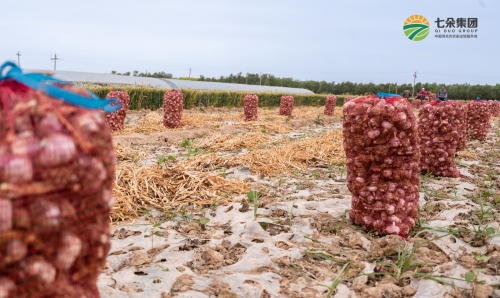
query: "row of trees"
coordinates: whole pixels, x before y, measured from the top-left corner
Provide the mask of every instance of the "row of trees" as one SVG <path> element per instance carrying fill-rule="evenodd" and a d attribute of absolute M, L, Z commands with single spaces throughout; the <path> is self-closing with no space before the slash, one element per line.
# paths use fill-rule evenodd
<path fill-rule="evenodd" d="M 274 75 L 266 74 L 261 75 L 248 73 L 243 76 L 241 72 L 236 75 L 232 74 L 218 78 L 207 78 L 201 75 L 198 81 L 204 81 L 245 84 L 258 85 L 301 88 L 310 90 L 317 94 L 349 94 L 360 95 L 375 94 L 379 92 L 386 92 L 402 94 L 405 88 L 413 92 L 413 83 L 404 84 L 388 83 L 383 84 L 365 83 L 353 83 L 348 81 L 337 83 L 333 82 L 306 80 L 308 81 L 301 81 L 297 79 L 275 77 Z M 453 84 L 449 85 L 433 83 L 416 83 L 415 88 L 415 93 L 418 93 L 423 87 L 427 91 L 437 93 L 441 86 L 445 86 L 450 99 L 474 99 L 478 97 L 485 99 L 500 99 L 500 84 L 492 85 L 487 85 Z"/>
<path fill-rule="evenodd" d="M 302 88 L 310 90 L 317 94 L 345 94 L 360 95 L 375 94 L 379 92 L 397 93 L 402 94 L 405 89 L 413 91 L 413 83 L 402 84 L 388 83 L 383 84 L 365 83 L 354 83 L 347 81 L 338 83 L 332 82 L 307 80 L 303 81 L 291 78 L 282 78 L 269 74 L 257 74 L 248 73 L 244 76 L 241 72 L 236 75 L 232 74 L 218 78 L 209 78 L 202 75 L 198 78 L 191 78 L 190 80 L 244 84 L 284 87 Z M 438 90 L 444 85 L 448 93 L 449 99 L 457 99 L 466 100 L 478 98 L 500 100 L 500 84 L 492 85 L 488 85 L 452 84 L 448 85 L 433 83 L 416 83 L 415 88 L 415 93 L 418 93 L 422 88 L 437 94 Z M 164 72 L 144 73 L 136 71 L 132 72 L 119 73 L 115 71 L 110 72 L 113 74 L 129 76 L 163 78 L 172 79 L 174 75 Z M 175 79 L 189 80 L 189 78 L 181 77 Z"/>

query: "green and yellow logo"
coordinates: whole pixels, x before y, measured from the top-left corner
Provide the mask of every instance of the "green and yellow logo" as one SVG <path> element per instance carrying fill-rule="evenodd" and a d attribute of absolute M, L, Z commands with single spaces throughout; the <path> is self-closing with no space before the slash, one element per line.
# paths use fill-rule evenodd
<path fill-rule="evenodd" d="M 424 17 L 420 15 L 413 15 L 408 17 L 404 23 L 404 27 L 403 27 L 405 35 L 411 40 L 415 41 L 419 41 L 425 39 L 429 33 L 430 27 L 428 20 Z"/>

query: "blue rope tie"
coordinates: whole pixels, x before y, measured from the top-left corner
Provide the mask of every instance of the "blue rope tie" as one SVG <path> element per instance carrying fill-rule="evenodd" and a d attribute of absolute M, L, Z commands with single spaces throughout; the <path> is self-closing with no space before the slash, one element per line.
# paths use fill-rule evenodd
<path fill-rule="evenodd" d="M 108 113 L 116 111 L 121 108 L 121 102 L 118 98 L 114 98 L 107 100 L 100 99 L 97 95 L 89 91 L 90 98 L 81 95 L 64 89 L 49 82 L 55 82 L 67 85 L 72 85 L 68 82 L 59 80 L 49 76 L 35 73 L 29 74 L 23 74 L 21 69 L 15 64 L 11 62 L 5 62 L 0 68 L 0 82 L 6 80 L 14 80 L 21 84 L 46 94 L 49 96 L 59 99 L 71 104 L 91 109 L 96 109 L 101 108 Z M 12 67 L 4 76 L 2 73 L 8 67 Z"/>

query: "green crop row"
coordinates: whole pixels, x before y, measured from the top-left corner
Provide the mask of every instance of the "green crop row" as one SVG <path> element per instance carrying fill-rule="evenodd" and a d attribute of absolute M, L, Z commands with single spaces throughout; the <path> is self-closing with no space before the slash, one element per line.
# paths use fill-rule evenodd
<path fill-rule="evenodd" d="M 130 98 L 129 109 L 134 110 L 146 109 L 155 110 L 162 107 L 164 94 L 170 89 L 143 87 L 91 86 L 86 88 L 100 97 L 105 98 L 107 94 L 111 91 L 119 89 L 128 93 Z M 189 89 L 180 89 L 184 97 L 184 109 L 200 106 L 204 106 L 223 107 L 227 106 L 234 107 L 239 107 L 243 106 L 243 99 L 249 92 L 223 91 L 213 91 Z M 289 94 L 295 97 L 294 105 L 316 106 L 320 106 L 325 104 L 326 95 L 316 94 Z M 259 98 L 259 107 L 270 107 L 279 106 L 281 97 L 287 93 L 258 92 L 254 92 Z M 337 106 L 343 106 L 344 96 L 341 95 L 337 97 Z"/>

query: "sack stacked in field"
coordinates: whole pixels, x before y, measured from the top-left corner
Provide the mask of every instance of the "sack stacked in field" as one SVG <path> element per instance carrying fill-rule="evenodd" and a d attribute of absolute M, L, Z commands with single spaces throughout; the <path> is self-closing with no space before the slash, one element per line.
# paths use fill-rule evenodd
<path fill-rule="evenodd" d="M 281 97 L 280 107 L 279 111 L 279 115 L 284 115 L 290 117 L 288 118 L 292 118 L 292 114 L 294 102 L 294 97 L 292 96 L 287 95 Z"/>
<path fill-rule="evenodd" d="M 7 298 L 76 297 L 99 297 L 96 282 L 107 257 L 110 246 L 110 228 L 109 213 L 113 202 L 112 187 L 114 176 L 115 155 L 108 125 L 102 112 L 83 108 L 52 97 L 9 79 L 0 82 L 0 266 L 0 296 Z M 87 91 L 68 85 L 51 84 L 85 97 L 90 95 Z"/>
<path fill-rule="evenodd" d="M 106 98 L 109 99 L 114 98 L 118 98 L 121 103 L 121 107 L 118 111 L 110 113 L 106 113 L 106 120 L 112 131 L 116 131 L 124 129 L 124 123 L 130 99 L 127 92 L 119 91 L 112 91 L 107 94 Z"/>
<path fill-rule="evenodd" d="M 431 92 L 430 93 L 428 96 L 429 98 L 429 102 L 431 102 L 437 99 L 436 94 Z"/>
<path fill-rule="evenodd" d="M 345 96 L 343 101 L 344 105 L 353 99 L 351 96 Z"/>
<path fill-rule="evenodd" d="M 457 129 L 459 136 L 456 152 L 462 151 L 465 151 L 467 148 L 467 105 L 462 102 L 454 102 L 454 103 L 457 107 L 458 116 L 460 123 Z"/>
<path fill-rule="evenodd" d="M 437 176 L 454 177 L 461 177 L 460 173 L 456 167 L 455 160 L 455 155 L 458 144 L 461 119 L 460 114 L 464 112 L 456 106 L 454 102 L 448 101 L 438 102 L 440 101 L 434 101 L 422 107 L 419 112 L 418 123 L 418 128 L 421 154 L 420 163 L 420 171 L 425 173 L 430 172 Z"/>
<path fill-rule="evenodd" d="M 337 99 L 335 95 L 329 95 L 326 97 L 325 104 L 324 115 L 328 116 L 330 115 L 334 115 Z"/>
<path fill-rule="evenodd" d="M 491 104 L 491 116 L 494 117 L 500 117 L 500 102 L 498 101 L 492 101 Z"/>
<path fill-rule="evenodd" d="M 419 190 L 419 179 L 418 172 L 419 148 L 415 114 L 409 102 L 403 98 L 390 98 L 382 99 L 372 96 L 358 98 L 346 104 L 343 110 L 343 127 L 344 149 L 346 153 L 347 179 L 347 185 L 352 194 L 352 208 L 349 215 L 354 222 L 368 230 L 378 230 L 384 234 L 395 234 L 406 235 L 414 225 L 417 217 Z"/>
<path fill-rule="evenodd" d="M 163 105 L 164 113 L 163 125 L 167 128 L 181 128 L 181 122 L 183 107 L 183 92 L 175 90 L 170 90 L 165 93 L 164 97 L 164 101 Z"/>
<path fill-rule="evenodd" d="M 422 99 L 413 99 L 411 104 L 414 110 L 415 109 L 420 109 L 422 101 L 420 100 Z"/>
<path fill-rule="evenodd" d="M 257 121 L 258 119 L 258 96 L 254 94 L 249 94 L 244 97 L 244 121 Z"/>
<path fill-rule="evenodd" d="M 469 133 L 469 137 L 472 139 L 485 140 L 491 126 L 489 119 L 490 117 L 490 109 L 488 105 L 485 101 L 478 101 L 474 100 L 467 103 L 467 129 Z"/>

